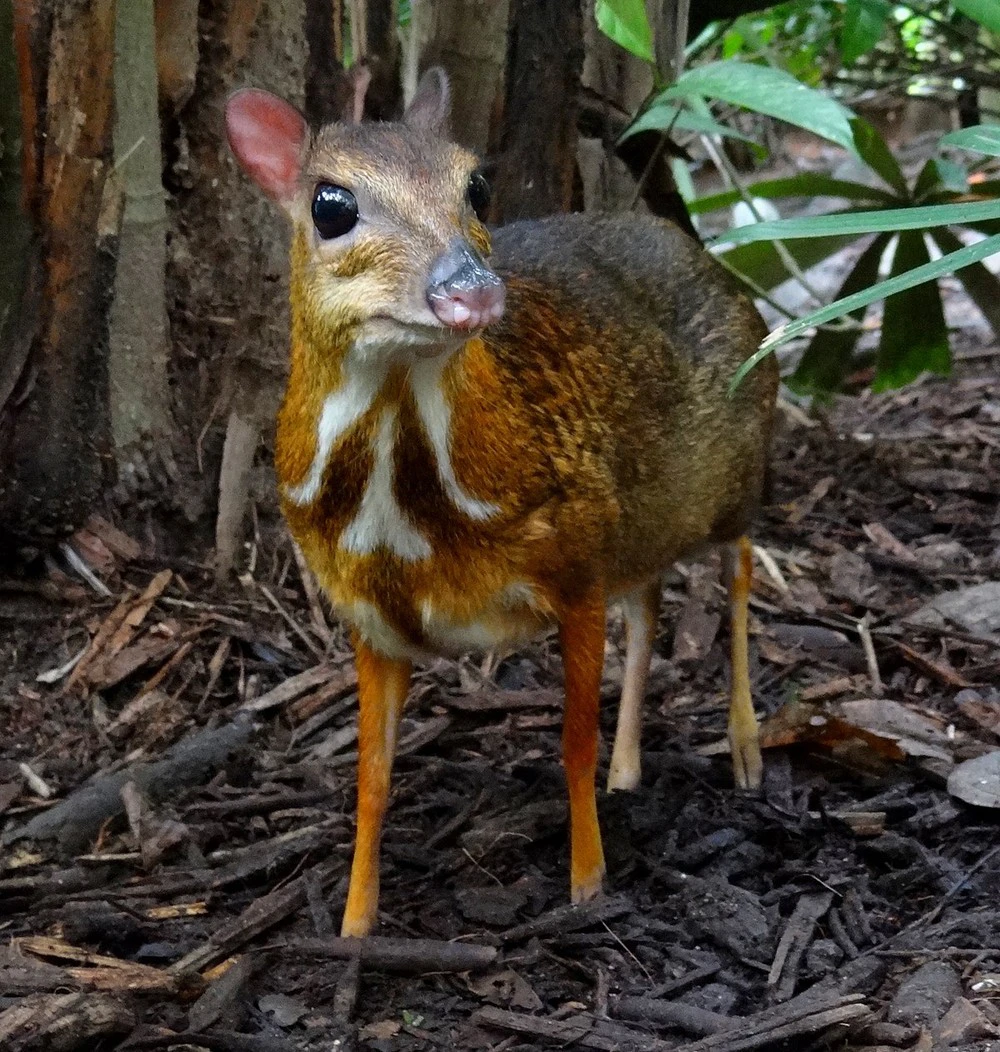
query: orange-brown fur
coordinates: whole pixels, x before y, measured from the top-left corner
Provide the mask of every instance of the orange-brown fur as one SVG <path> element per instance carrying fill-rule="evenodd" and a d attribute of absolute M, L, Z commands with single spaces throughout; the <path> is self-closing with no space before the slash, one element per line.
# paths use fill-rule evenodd
<path fill-rule="evenodd" d="M 577 901 L 599 891 L 604 864 L 594 794 L 606 606 L 617 597 L 639 597 L 645 663 L 660 571 L 706 544 L 739 540 L 740 560 L 733 577 L 734 673 L 730 724 L 736 774 L 744 786 L 760 782 L 759 750 L 746 670 L 746 603 L 751 571 L 746 531 L 763 487 L 777 381 L 776 365 L 769 358 L 729 397 L 729 381 L 766 332 L 752 304 L 718 265 L 679 229 L 657 220 L 635 216 L 567 216 L 502 228 L 493 237 L 492 265 L 506 285 L 507 308 L 500 322 L 463 340 L 428 317 L 427 276 L 456 240 L 488 252 L 491 240 L 465 195 L 475 158 L 429 131 L 446 108 L 442 75 L 431 72 L 402 125 L 326 127 L 307 148 L 294 137 L 295 113 L 254 96 L 236 106 L 230 130 L 247 168 L 283 206 L 294 224 L 291 260 L 292 343 L 289 384 L 278 422 L 276 464 L 288 525 L 333 603 L 355 628 L 360 700 L 358 834 L 343 932 L 363 936 L 374 922 L 378 893 L 378 846 L 398 722 L 415 653 L 460 647 L 468 638 L 503 645 L 558 622 L 567 685 L 563 745 L 570 804 L 572 894 Z M 312 189 L 319 181 L 345 187 L 356 196 L 360 219 L 345 240 L 317 238 L 309 212 Z M 617 788 L 638 784 L 638 714 L 646 674 L 633 663 L 630 706 Z M 344 541 L 379 477 L 381 508 L 403 540 L 393 546 L 372 526 L 365 544 Z M 340 415 L 329 457 L 321 461 L 318 428 L 328 398 Z M 284 179 L 291 158 L 305 158 L 294 182 Z M 271 156 L 260 128 L 273 129 L 278 145 Z M 446 427 L 445 453 L 434 448 Z"/>
<path fill-rule="evenodd" d="M 531 225 L 557 249 L 564 230 L 586 228 L 598 249 L 605 231 L 623 230 L 635 249 L 635 233 L 645 231 L 677 248 L 705 306 L 703 347 L 674 347 L 640 302 L 605 302 L 615 292 L 601 286 L 602 272 L 521 276 L 505 257 L 496 264 L 508 287 L 508 315 L 495 330 L 471 340 L 445 367 L 444 380 L 453 411 L 451 438 L 454 470 L 470 494 L 501 506 L 500 514 L 480 523 L 465 516 L 444 496 L 430 447 L 417 422 L 403 369 L 398 369 L 374 404 L 332 455 L 321 497 L 308 507 L 284 505 L 293 532 L 335 603 L 361 597 L 381 607 L 398 631 L 417 648 L 425 645 L 416 611 L 424 597 L 462 621 L 476 618 L 504 586 L 519 580 L 535 587 L 543 610 L 555 616 L 595 579 L 615 597 L 706 542 L 734 539 L 745 531 L 762 483 L 776 372 L 765 362 L 730 400 L 726 386 L 739 362 L 755 348 L 763 327 L 748 301 L 731 289 L 723 273 L 677 230 L 647 219 L 569 217 Z M 431 559 L 411 564 L 385 552 L 359 557 L 338 549 L 337 537 L 357 510 L 371 464 L 369 441 L 379 410 L 387 401 L 399 405 L 401 430 L 396 453 L 396 498 L 434 550 Z M 338 349 L 309 343 L 305 325 L 298 325 L 287 397 L 279 421 L 277 468 L 283 485 L 299 483 L 315 452 L 315 423 L 325 385 L 316 383 L 317 371 L 338 382 Z M 675 276 L 649 273 L 646 284 L 670 288 Z"/>

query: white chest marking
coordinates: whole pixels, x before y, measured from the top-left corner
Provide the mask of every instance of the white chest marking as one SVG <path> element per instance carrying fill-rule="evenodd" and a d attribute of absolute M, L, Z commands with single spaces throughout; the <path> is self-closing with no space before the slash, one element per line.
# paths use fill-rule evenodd
<path fill-rule="evenodd" d="M 372 369 L 367 369 L 348 374 L 340 387 L 325 398 L 317 425 L 316 451 L 313 460 L 305 477 L 300 483 L 286 489 L 286 495 L 293 502 L 303 506 L 312 503 L 320 492 L 331 453 L 336 443 L 361 417 L 370 407 L 385 378 L 385 372 Z"/>
<path fill-rule="evenodd" d="M 443 391 L 441 381 L 442 365 L 433 362 L 422 368 L 413 370 L 411 374 L 412 391 L 418 415 L 435 457 L 439 477 L 447 495 L 454 505 L 469 518 L 480 521 L 489 518 L 500 510 L 497 505 L 470 497 L 457 480 L 450 456 L 450 436 L 451 410 Z"/>
<path fill-rule="evenodd" d="M 382 412 L 373 443 L 373 464 L 357 514 L 344 530 L 339 541 L 340 548 L 355 554 L 366 555 L 383 546 L 402 559 L 409 561 L 418 561 L 431 556 L 431 546 L 425 537 L 415 529 L 397 503 L 393 489 L 394 473 L 393 454 L 397 430 L 396 410 L 388 406 Z"/>

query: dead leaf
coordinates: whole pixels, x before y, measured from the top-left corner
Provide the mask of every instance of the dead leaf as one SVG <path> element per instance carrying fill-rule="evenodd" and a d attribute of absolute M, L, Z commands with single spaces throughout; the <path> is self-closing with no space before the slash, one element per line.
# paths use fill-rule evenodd
<path fill-rule="evenodd" d="M 817 482 L 806 496 L 795 502 L 784 506 L 788 513 L 788 523 L 793 525 L 797 524 L 810 514 L 829 492 L 836 480 L 834 476 L 827 476 Z"/>
<path fill-rule="evenodd" d="M 943 593 L 931 600 L 908 618 L 911 623 L 933 625 L 942 627 L 949 621 L 969 632 L 980 635 L 994 635 L 1000 632 L 1000 581 L 989 581 L 981 584 Z"/>
<path fill-rule="evenodd" d="M 949 737 L 942 725 L 891 699 L 862 699 L 840 703 L 840 712 L 851 724 L 884 738 L 894 740 L 907 756 L 930 758 L 941 760 L 949 764 L 953 763 L 954 740 Z"/>
<path fill-rule="evenodd" d="M 294 1025 L 310 1011 L 302 1002 L 280 993 L 262 996 L 257 1003 L 261 1011 L 270 1016 L 277 1025 L 283 1028 L 288 1028 Z"/>
<path fill-rule="evenodd" d="M 845 598 L 858 605 L 865 606 L 875 588 L 874 573 L 869 563 L 855 552 L 843 550 L 834 555 L 830 561 L 829 572 L 832 593 L 836 596 Z"/>
<path fill-rule="evenodd" d="M 481 977 L 469 978 L 467 984 L 471 992 L 490 1003 L 501 1006 L 509 1006 L 531 1011 L 537 1011 L 543 1007 L 543 1003 L 534 990 L 525 979 L 512 969 L 504 969 Z"/>
<path fill-rule="evenodd" d="M 387 1040 L 396 1036 L 402 1028 L 401 1022 L 393 1019 L 385 1019 L 366 1025 L 359 1030 L 358 1037 L 363 1040 Z"/>
<path fill-rule="evenodd" d="M 907 660 L 917 668 L 947 685 L 962 688 L 969 688 L 972 684 L 962 676 L 948 663 L 942 660 L 935 660 L 898 641 L 893 642 Z"/>
<path fill-rule="evenodd" d="M 721 624 L 721 614 L 707 610 L 700 599 L 692 597 L 685 605 L 678 620 L 674 637 L 673 657 L 676 662 L 701 661 L 707 656 Z"/>
<path fill-rule="evenodd" d="M 879 523 L 873 522 L 862 527 L 864 533 L 883 551 L 903 561 L 912 565 L 918 561 L 911 550 L 897 538 L 886 527 Z"/>
<path fill-rule="evenodd" d="M 962 714 L 992 735 L 1000 738 L 1000 693 L 991 690 L 989 700 L 985 699 L 975 690 L 967 689 L 959 692 L 955 699 L 957 707 Z"/>
<path fill-rule="evenodd" d="M 85 523 L 85 528 L 101 539 L 104 545 L 116 556 L 125 561 L 132 561 L 139 558 L 142 553 L 142 549 L 139 543 L 98 514 L 92 514 Z"/>
<path fill-rule="evenodd" d="M 1000 807 L 1000 750 L 996 750 L 960 763 L 949 775 L 947 785 L 948 791 L 957 798 L 971 805 L 996 809 Z"/>

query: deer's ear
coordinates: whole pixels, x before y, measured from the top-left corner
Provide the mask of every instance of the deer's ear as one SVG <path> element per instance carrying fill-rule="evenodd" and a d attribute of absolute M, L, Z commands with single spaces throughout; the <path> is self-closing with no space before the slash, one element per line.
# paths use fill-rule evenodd
<path fill-rule="evenodd" d="M 450 111 L 450 89 L 448 77 L 440 67 L 432 67 L 427 70 L 420 79 L 414 96 L 406 110 L 402 119 L 407 125 L 443 136 L 447 134 Z"/>
<path fill-rule="evenodd" d="M 266 194 L 280 204 L 288 204 L 297 188 L 308 138 L 308 128 L 305 120 L 295 107 L 271 93 L 257 89 L 242 89 L 230 97 L 225 108 L 226 129 L 229 145 L 242 168 Z"/>

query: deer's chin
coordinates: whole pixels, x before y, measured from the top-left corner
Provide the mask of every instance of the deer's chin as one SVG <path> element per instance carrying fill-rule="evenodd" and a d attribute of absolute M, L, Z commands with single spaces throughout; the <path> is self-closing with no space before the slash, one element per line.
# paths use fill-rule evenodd
<path fill-rule="evenodd" d="M 458 331 L 441 323 L 428 313 L 428 321 L 411 321 L 388 316 L 372 316 L 361 326 L 354 345 L 356 353 L 366 358 L 393 357 L 431 359 L 452 353 L 468 340 L 470 333 Z"/>

